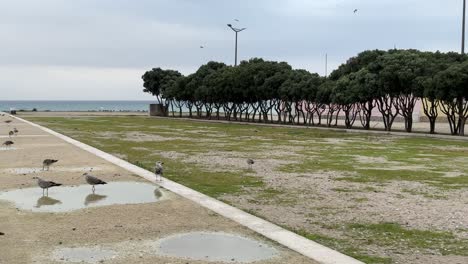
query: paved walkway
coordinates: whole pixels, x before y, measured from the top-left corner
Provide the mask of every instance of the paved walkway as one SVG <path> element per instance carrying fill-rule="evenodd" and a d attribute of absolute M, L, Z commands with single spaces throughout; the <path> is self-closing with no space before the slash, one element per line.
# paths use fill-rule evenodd
<path fill-rule="evenodd" d="M 59 249 L 80 247 L 93 248 L 104 248 L 120 253 L 104 263 L 187 263 L 187 260 L 156 255 L 148 245 L 154 241 L 173 234 L 198 231 L 223 232 L 239 235 L 257 240 L 276 249 L 279 253 L 276 257 L 255 263 L 361 263 L 351 258 L 306 239 L 291 232 L 164 178 L 160 185 L 169 191 L 164 191 L 164 199 L 158 202 L 142 204 L 89 207 L 79 210 L 62 213 L 40 213 L 20 209 L 14 204 L 0 200 L 0 232 L 6 233 L 0 239 L 0 263 L 62 263 L 54 252 Z M 6 134 L 10 128 L 16 127 L 20 132 L 19 136 L 13 138 L 13 148 L 0 150 L 0 191 L 36 187 L 36 182 L 31 177 L 36 176 L 62 183 L 66 186 L 74 186 L 84 184 L 82 173 L 92 168 L 95 175 L 108 182 L 146 182 L 155 180 L 152 173 L 70 138 L 20 119 L 16 119 L 8 126 L 3 121 L 13 118 L 0 116 L 0 134 Z M 44 158 L 60 159 L 58 163 L 51 167 L 50 171 L 40 171 L 41 163 Z M 38 207 L 43 193 L 38 189 L 34 197 L 25 198 L 37 201 Z M 49 190 L 49 198 L 53 198 L 62 187 Z M 201 261 L 189 263 L 207 263 Z"/>

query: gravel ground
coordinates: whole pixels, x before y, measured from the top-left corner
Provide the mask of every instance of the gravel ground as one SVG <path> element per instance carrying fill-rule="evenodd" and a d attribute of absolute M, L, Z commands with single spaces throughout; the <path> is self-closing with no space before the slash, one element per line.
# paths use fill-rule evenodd
<path fill-rule="evenodd" d="M 196 231 L 219 231 L 236 234 L 256 239 L 279 250 L 279 256 L 272 259 L 258 262 L 267 264 L 294 263 L 316 263 L 277 244 L 265 239 L 241 226 L 174 194 L 170 194 L 170 198 L 159 202 L 133 205 L 120 205 L 86 208 L 81 210 L 64 213 L 37 213 L 19 210 L 14 204 L 0 200 L 0 232 L 5 233 L 0 238 L 0 263 L 14 264 L 19 263 L 60 263 L 64 261 L 52 259 L 54 250 L 70 247 L 95 247 L 134 253 L 104 261 L 107 263 L 168 263 L 181 264 L 190 263 L 197 264 L 208 263 L 203 261 L 188 261 L 184 259 L 156 256 L 144 244 L 172 234 Z M 16 149 L 0 151 L 0 191 L 37 186 L 33 176 L 38 176 L 68 185 L 83 184 L 82 169 L 95 168 L 95 174 L 105 181 L 143 181 L 142 179 L 126 171 L 26 124 L 15 120 L 10 126 L 18 128 L 22 137 L 13 138 Z M 60 161 L 51 167 L 50 171 L 33 171 L 42 166 L 41 161 L 46 158 L 56 158 Z M 0 128 L 3 133 L 10 128 L 4 123 L 7 117 L 0 117 Z M 29 197 L 35 200 L 41 197 Z M 27 135 L 41 135 L 40 137 Z"/>

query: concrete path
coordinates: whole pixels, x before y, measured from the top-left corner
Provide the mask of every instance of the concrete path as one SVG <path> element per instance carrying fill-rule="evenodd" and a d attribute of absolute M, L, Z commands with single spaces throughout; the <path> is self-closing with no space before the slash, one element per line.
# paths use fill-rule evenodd
<path fill-rule="evenodd" d="M 164 192 L 166 199 L 154 203 L 97 207 L 86 207 L 80 210 L 63 213 L 36 213 L 31 211 L 18 209 L 15 204 L 0 200 L 0 231 L 6 234 L 0 238 L 0 263 L 63 263 L 60 259 L 54 259 L 54 252 L 59 249 L 70 247 L 102 247 L 120 252 L 125 252 L 104 263 L 187 263 L 186 260 L 155 255 L 146 245 L 160 238 L 179 233 L 199 231 L 221 231 L 258 240 L 274 248 L 279 252 L 276 257 L 255 263 L 362 263 L 353 259 L 242 211 L 164 178 L 160 185 L 169 191 Z M 37 176 L 62 183 L 66 186 L 84 184 L 81 174 L 92 167 L 95 175 L 108 182 L 126 181 L 135 182 L 155 181 L 152 173 L 92 147 L 40 126 L 18 118 L 10 126 L 19 128 L 22 137 L 13 138 L 14 148 L 0 150 L 0 191 L 37 186 L 32 176 Z M 48 171 L 37 171 L 44 158 L 56 158 L 60 161 Z M 3 121 L 12 117 L 0 117 L 0 133 L 7 131 L 8 127 Z M 26 199 L 42 200 L 42 192 L 38 188 L 37 196 Z M 52 199 L 58 190 L 51 189 L 48 194 Z M 200 260 L 193 263 L 206 263 Z"/>

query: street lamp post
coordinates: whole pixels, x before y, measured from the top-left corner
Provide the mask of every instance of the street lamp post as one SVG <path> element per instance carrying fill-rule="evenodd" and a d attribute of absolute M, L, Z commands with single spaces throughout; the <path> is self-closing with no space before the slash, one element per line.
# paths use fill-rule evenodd
<path fill-rule="evenodd" d="M 237 66 L 237 47 L 238 33 L 246 29 L 247 28 L 240 28 L 242 29 L 234 28 L 231 24 L 227 24 L 228 27 L 232 29 L 235 33 L 235 66 Z"/>
<path fill-rule="evenodd" d="M 466 0 L 463 0 L 463 10 L 462 27 L 462 44 L 461 53 L 464 54 L 465 52 L 465 27 L 466 11 Z"/>

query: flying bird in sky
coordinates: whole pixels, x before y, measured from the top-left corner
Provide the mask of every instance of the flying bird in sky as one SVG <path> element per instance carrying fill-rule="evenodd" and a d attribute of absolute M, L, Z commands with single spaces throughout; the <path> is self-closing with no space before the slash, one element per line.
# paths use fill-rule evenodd
<path fill-rule="evenodd" d="M 203 47 L 205 46 L 200 46 L 201 49 L 205 48 Z"/>
<path fill-rule="evenodd" d="M 354 9 L 356 10 L 352 11 L 356 14 L 358 11 L 358 9 Z"/>
<path fill-rule="evenodd" d="M 237 19 L 233 19 L 238 22 L 240 21 Z"/>

